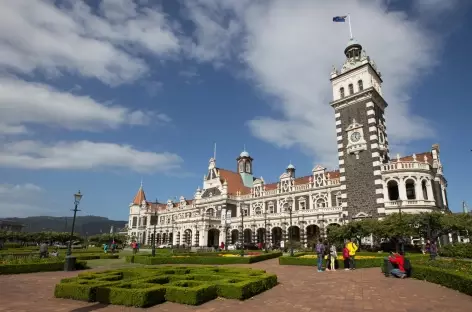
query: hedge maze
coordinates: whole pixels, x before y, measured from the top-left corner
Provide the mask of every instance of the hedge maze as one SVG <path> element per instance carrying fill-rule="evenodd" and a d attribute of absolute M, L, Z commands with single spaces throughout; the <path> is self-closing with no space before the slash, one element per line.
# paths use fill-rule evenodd
<path fill-rule="evenodd" d="M 168 267 L 156 267 L 112 270 L 100 272 L 91 272 L 81 273 L 77 277 L 64 279 L 55 287 L 55 298 L 66 298 L 91 302 L 138 307 L 148 307 L 168 301 L 178 303 L 192 305 L 198 305 L 219 297 L 233 299 L 244 300 L 267 290 L 277 285 L 277 275 L 269 274 L 262 270 L 239 268 L 203 267 Z"/>

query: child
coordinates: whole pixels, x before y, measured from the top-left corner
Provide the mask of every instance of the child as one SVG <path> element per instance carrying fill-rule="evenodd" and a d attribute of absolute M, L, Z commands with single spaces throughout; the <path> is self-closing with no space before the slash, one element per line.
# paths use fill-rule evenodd
<path fill-rule="evenodd" d="M 333 243 L 330 248 L 330 256 L 331 260 L 330 265 L 331 271 L 336 271 L 335 265 L 337 258 L 337 252 L 336 247 Z"/>
<path fill-rule="evenodd" d="M 349 251 L 346 244 L 343 249 L 343 253 L 344 265 L 345 270 L 349 270 L 350 265 L 349 264 L 349 257 L 350 259 L 349 253 Z"/>

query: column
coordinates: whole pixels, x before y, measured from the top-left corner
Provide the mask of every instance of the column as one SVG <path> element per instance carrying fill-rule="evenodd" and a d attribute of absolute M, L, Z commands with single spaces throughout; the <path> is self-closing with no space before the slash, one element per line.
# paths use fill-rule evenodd
<path fill-rule="evenodd" d="M 384 180 L 383 183 L 383 188 L 384 198 L 384 202 L 386 202 L 390 201 L 389 195 L 388 192 L 388 187 L 386 182 Z"/>
<path fill-rule="evenodd" d="M 422 189 L 422 184 L 420 179 L 419 181 L 415 181 L 415 191 L 416 199 L 419 200 L 424 200 Z"/>
<path fill-rule="evenodd" d="M 434 197 L 432 188 L 432 184 L 430 180 L 427 183 L 426 187 L 427 189 L 428 200 L 433 201 L 434 201 Z"/>
<path fill-rule="evenodd" d="M 400 181 L 398 185 L 399 191 L 399 199 L 403 201 L 408 199 L 407 198 L 406 192 L 405 181 L 402 179 L 400 179 Z"/>
<path fill-rule="evenodd" d="M 327 190 L 328 194 L 328 198 L 327 201 L 328 199 L 327 207 L 332 207 L 332 193 L 331 189 L 329 189 Z"/>

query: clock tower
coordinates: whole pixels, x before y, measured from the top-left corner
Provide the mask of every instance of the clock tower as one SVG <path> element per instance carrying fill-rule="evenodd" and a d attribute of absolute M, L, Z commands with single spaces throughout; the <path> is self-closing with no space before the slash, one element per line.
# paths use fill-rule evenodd
<path fill-rule="evenodd" d="M 331 75 L 331 80 L 333 92 L 333 100 L 330 104 L 335 109 L 335 115 L 342 202 L 343 209 L 350 220 L 359 218 L 372 217 L 381 217 L 384 213 L 383 196 L 383 190 L 380 165 L 389 160 L 389 155 L 384 114 L 387 103 L 383 98 L 381 86 L 382 82 L 381 75 L 375 63 L 370 59 L 357 41 L 351 38 L 344 52 L 346 59 L 340 71 L 333 68 Z"/>

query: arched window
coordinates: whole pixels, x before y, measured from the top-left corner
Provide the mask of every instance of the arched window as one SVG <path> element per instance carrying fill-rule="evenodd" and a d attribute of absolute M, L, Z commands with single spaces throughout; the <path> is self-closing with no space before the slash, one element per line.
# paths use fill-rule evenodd
<path fill-rule="evenodd" d="M 344 98 L 345 96 L 345 94 L 344 87 L 341 87 L 340 90 L 340 98 Z"/>
<path fill-rule="evenodd" d="M 354 93 L 354 89 L 353 84 L 349 84 L 348 86 L 349 90 L 349 94 L 352 95 Z"/>
<path fill-rule="evenodd" d="M 290 204 L 286 203 L 284 204 L 283 205 L 283 212 L 287 212 L 289 207 L 289 205 Z"/>
<path fill-rule="evenodd" d="M 268 209 L 270 214 L 271 212 L 271 214 L 274 213 L 275 213 L 275 206 L 273 204 L 269 204 Z"/>
<path fill-rule="evenodd" d="M 416 199 L 415 187 L 415 183 L 414 180 L 410 179 L 409 179 L 405 181 L 405 185 L 407 198 L 408 200 L 412 200 Z"/>
<path fill-rule="evenodd" d="M 261 215 L 262 213 L 262 209 L 259 207 L 258 206 L 255 210 L 255 215 Z"/>
<path fill-rule="evenodd" d="M 242 160 L 239 164 L 239 170 L 240 172 L 244 172 L 244 163 Z"/>
<path fill-rule="evenodd" d="M 206 210 L 206 215 L 209 217 L 214 216 L 214 209 L 212 208 L 210 208 Z"/>
<path fill-rule="evenodd" d="M 300 210 L 306 210 L 306 202 L 305 201 L 301 201 L 299 204 L 300 208 Z"/>
<path fill-rule="evenodd" d="M 336 202 L 336 206 L 339 207 L 342 205 L 342 197 L 340 193 L 339 193 L 335 195 L 337 196 L 335 198 Z"/>
<path fill-rule="evenodd" d="M 363 82 L 364 81 L 360 80 L 358 82 L 358 87 L 359 91 L 363 91 Z"/>
<path fill-rule="evenodd" d="M 246 172 L 249 173 L 251 172 L 251 165 L 248 161 L 246 164 Z"/>
<path fill-rule="evenodd" d="M 315 203 L 317 209 L 318 208 L 323 208 L 327 207 L 326 202 L 327 201 L 323 198 L 318 198 Z"/>
<path fill-rule="evenodd" d="M 421 184 L 422 186 L 423 198 L 426 200 L 428 200 L 427 183 L 426 180 L 423 180 Z"/>
<path fill-rule="evenodd" d="M 387 184 L 389 201 L 390 200 L 393 201 L 399 200 L 399 191 L 397 182 L 393 180 L 389 180 Z"/>

